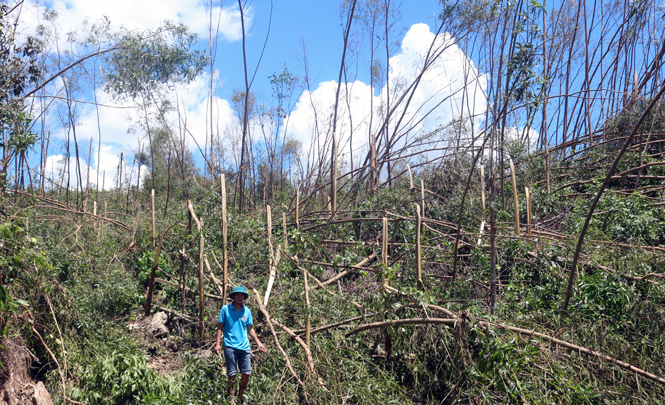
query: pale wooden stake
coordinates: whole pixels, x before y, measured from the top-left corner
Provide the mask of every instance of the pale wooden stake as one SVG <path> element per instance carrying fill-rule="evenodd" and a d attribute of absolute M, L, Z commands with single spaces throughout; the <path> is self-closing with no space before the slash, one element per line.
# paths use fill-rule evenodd
<path fill-rule="evenodd" d="M 382 263 L 384 268 L 382 273 L 383 275 L 383 284 L 387 286 L 387 279 L 385 275 L 385 272 L 387 268 L 388 262 L 388 258 L 387 249 L 388 245 L 387 241 L 388 235 L 387 218 L 383 217 L 382 220 L 383 224 L 382 241 Z"/>
<path fill-rule="evenodd" d="M 307 314 L 306 319 L 306 328 L 305 335 L 306 339 L 305 340 L 308 347 L 310 346 L 311 323 L 310 304 L 309 296 L 308 289 L 309 291 L 307 273 L 303 271 L 304 278 L 305 298 Z"/>
<path fill-rule="evenodd" d="M 484 171 L 484 167 L 480 165 L 481 188 L 481 199 L 482 209 L 484 212 L 486 208 L 485 203 L 485 188 Z"/>
<path fill-rule="evenodd" d="M 421 178 L 421 216 L 424 217 L 425 217 L 425 211 L 424 188 L 424 182 Z"/>
<path fill-rule="evenodd" d="M 422 280 L 421 253 L 421 226 L 422 228 L 421 221 L 422 221 L 420 213 L 420 207 L 416 205 L 416 217 L 417 221 L 416 234 L 416 247 L 417 269 L 417 282 L 419 290 L 424 290 L 424 284 Z"/>
<path fill-rule="evenodd" d="M 222 204 L 222 227 L 223 249 L 223 296 L 225 299 L 227 295 L 228 277 L 228 264 L 227 241 L 228 222 L 227 219 L 227 201 L 225 179 L 225 174 L 221 174 L 221 182 Z"/>
<path fill-rule="evenodd" d="M 266 206 L 267 224 L 267 238 L 270 250 L 270 254 L 269 263 L 271 265 L 274 258 L 273 256 L 272 243 L 271 237 L 272 231 L 272 217 L 270 204 Z"/>
<path fill-rule="evenodd" d="M 375 178 L 376 172 L 375 174 L 376 164 L 376 153 L 375 136 L 373 132 L 371 135 L 371 157 L 370 162 L 371 166 L 370 179 L 370 191 L 373 193 L 375 190 L 375 182 L 376 184 Z"/>
<path fill-rule="evenodd" d="M 477 247 L 480 247 L 482 242 L 482 238 L 484 230 L 485 225 L 485 221 L 483 220 L 480 227 L 479 232 L 479 237 L 477 243 Z"/>
<path fill-rule="evenodd" d="M 525 187 L 525 191 L 527 207 L 527 233 L 530 237 L 531 233 L 531 207 L 532 209 L 531 202 L 532 197 L 531 193 L 531 189 L 529 187 Z"/>
<path fill-rule="evenodd" d="M 155 241 L 156 237 L 155 230 L 155 191 L 153 188 L 151 191 L 151 198 L 152 218 L 152 242 L 153 250 L 155 247 Z"/>
<path fill-rule="evenodd" d="M 327 204 L 327 208 L 329 212 L 332 212 L 331 199 L 328 195 L 327 197 L 328 202 Z"/>
<path fill-rule="evenodd" d="M 513 162 L 511 160 L 510 164 L 513 193 L 514 203 L 514 210 L 515 232 L 518 237 L 520 234 L 519 216 L 518 195 L 516 181 L 515 170 Z"/>
<path fill-rule="evenodd" d="M 288 243 L 287 232 L 286 217 L 286 213 L 284 212 L 282 213 L 283 225 L 284 245 L 284 249 L 286 253 L 288 250 Z"/>
<path fill-rule="evenodd" d="M 266 207 L 267 221 L 267 235 L 270 255 L 269 260 L 269 280 L 267 289 L 265 295 L 263 304 L 267 306 L 269 297 L 274 281 L 276 273 L 275 257 L 271 239 L 272 229 L 272 221 L 271 208 L 268 204 Z"/>
<path fill-rule="evenodd" d="M 296 186 L 296 202 L 295 215 L 296 229 L 299 229 L 299 186 Z"/>
<path fill-rule="evenodd" d="M 337 137 L 335 132 L 333 132 L 333 164 L 331 176 L 331 201 L 332 203 L 330 207 L 331 211 L 335 212 L 337 208 Z"/>
<path fill-rule="evenodd" d="M 199 323 L 199 339 L 202 340 L 204 335 L 204 242 L 205 244 L 204 237 L 202 230 L 202 225 L 195 213 L 190 200 L 188 200 L 188 209 L 193 219 L 196 223 L 200 235 L 199 252 Z"/>
<path fill-rule="evenodd" d="M 413 180 L 412 172 L 409 164 L 407 164 L 407 167 L 409 175 L 410 186 L 410 190 L 412 190 L 414 189 Z"/>

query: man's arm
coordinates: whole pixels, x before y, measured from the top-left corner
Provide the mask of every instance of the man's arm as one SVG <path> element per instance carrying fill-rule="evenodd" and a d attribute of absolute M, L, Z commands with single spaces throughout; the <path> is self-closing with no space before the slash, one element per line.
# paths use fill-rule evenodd
<path fill-rule="evenodd" d="M 214 352 L 218 355 L 219 355 L 221 350 L 220 341 L 223 329 L 223 324 L 218 322 L 217 326 L 216 339 L 216 343 L 214 348 Z"/>
<path fill-rule="evenodd" d="M 249 333 L 249 334 L 252 338 L 257 344 L 260 352 L 264 353 L 266 352 L 266 348 L 265 347 L 259 340 L 253 327 L 253 325 L 247 325 L 247 329 Z"/>

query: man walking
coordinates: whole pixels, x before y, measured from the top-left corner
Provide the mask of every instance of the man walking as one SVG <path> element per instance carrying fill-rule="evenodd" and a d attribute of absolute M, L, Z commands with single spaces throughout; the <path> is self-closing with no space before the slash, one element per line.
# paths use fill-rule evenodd
<path fill-rule="evenodd" d="M 251 373 L 251 354 L 248 333 L 257 344 L 260 352 L 265 353 L 266 349 L 259 340 L 253 327 L 252 311 L 242 303 L 249 297 L 246 288 L 237 285 L 229 295 L 232 300 L 230 304 L 226 305 L 221 308 L 217 327 L 216 342 L 214 350 L 216 354 L 220 354 L 220 339 L 223 332 L 223 346 L 226 362 L 228 381 L 228 394 L 232 402 L 235 391 L 235 380 L 239 368 L 241 375 L 240 386 L 238 392 L 238 399 L 244 404 L 243 396 Z"/>

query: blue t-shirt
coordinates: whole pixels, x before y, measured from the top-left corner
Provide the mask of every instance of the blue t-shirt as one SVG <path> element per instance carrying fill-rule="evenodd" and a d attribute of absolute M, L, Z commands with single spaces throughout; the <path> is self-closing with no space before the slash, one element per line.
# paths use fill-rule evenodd
<path fill-rule="evenodd" d="M 232 303 L 221 308 L 218 322 L 223 325 L 223 346 L 246 351 L 250 351 L 250 345 L 247 332 L 247 325 L 253 325 L 252 313 L 250 309 L 244 305 L 241 311 L 236 310 Z"/>

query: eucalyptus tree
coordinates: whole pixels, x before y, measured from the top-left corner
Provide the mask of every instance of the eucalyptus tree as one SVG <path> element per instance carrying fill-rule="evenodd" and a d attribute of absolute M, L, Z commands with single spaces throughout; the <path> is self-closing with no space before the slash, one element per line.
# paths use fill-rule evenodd
<path fill-rule="evenodd" d="M 153 188 L 155 180 L 155 161 L 151 130 L 149 125 L 148 108 L 158 106 L 158 92 L 167 89 L 175 83 L 189 83 L 199 75 L 207 64 L 207 57 L 204 51 L 194 48 L 197 38 L 195 34 L 190 33 L 185 25 L 166 22 L 156 30 L 123 30 L 108 37 L 120 49 L 104 57 L 104 63 L 107 67 L 105 89 L 117 99 L 139 101 L 143 110 L 150 146 Z"/>
<path fill-rule="evenodd" d="M 24 97 L 34 85 L 40 82 L 42 74 L 38 59 L 41 50 L 38 41 L 32 37 L 28 37 L 24 43 L 17 43 L 15 34 L 16 26 L 13 20 L 12 13 L 17 13 L 16 9 L 3 2 L 0 6 L 0 126 L 2 154 L 0 165 L 0 189 L 4 193 L 8 184 L 8 174 L 12 162 L 14 162 L 14 184 L 25 185 L 25 168 L 27 164 L 27 153 L 37 141 L 37 136 L 33 131 L 33 119 L 30 113 Z M 28 167 L 27 173 L 31 180 L 31 174 Z"/>

